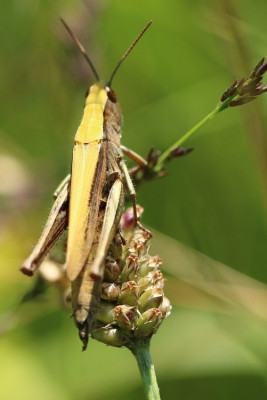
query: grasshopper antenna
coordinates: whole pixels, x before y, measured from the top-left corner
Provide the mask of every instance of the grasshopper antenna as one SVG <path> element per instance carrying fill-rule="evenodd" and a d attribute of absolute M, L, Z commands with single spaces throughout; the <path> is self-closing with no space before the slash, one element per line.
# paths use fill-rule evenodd
<path fill-rule="evenodd" d="M 122 63 L 124 61 L 135 46 L 137 43 L 141 38 L 152 23 L 152 20 L 150 20 L 143 29 L 130 46 L 121 58 L 112 73 L 108 83 L 108 87 L 110 87 L 114 77 Z"/>
<path fill-rule="evenodd" d="M 84 48 L 78 39 L 73 33 L 70 28 L 65 21 L 61 18 L 60 19 L 60 20 L 72 38 L 76 45 L 79 49 L 83 55 L 90 67 L 97 81 L 101 80 L 100 79 L 98 74 L 92 62 L 86 52 Z"/>

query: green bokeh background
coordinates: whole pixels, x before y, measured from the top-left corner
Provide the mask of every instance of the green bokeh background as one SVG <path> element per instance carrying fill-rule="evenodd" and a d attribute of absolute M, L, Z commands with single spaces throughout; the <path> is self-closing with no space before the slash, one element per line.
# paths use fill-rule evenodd
<path fill-rule="evenodd" d="M 118 1 L 69 1 L 13 0 L 1 3 L 0 26 L 0 76 L 1 98 L 0 127 L 0 155 L 8 155 L 19 164 L 24 177 L 16 176 L 22 190 L 5 192 L 1 188 L 14 179 L 6 163 L 1 171 L 0 289 L 0 328 L 3 332 L 0 341 L 0 398 L 5 399 L 116 399 L 142 399 L 143 395 L 138 369 L 132 356 L 126 349 L 112 349 L 92 340 L 86 353 L 81 353 L 79 340 L 68 311 L 61 310 L 56 291 L 51 288 L 41 301 L 25 305 L 9 317 L 24 293 L 32 287 L 33 281 L 18 273 L 18 267 L 30 251 L 44 224 L 51 202 L 51 193 L 70 168 L 73 138 L 82 113 L 85 91 L 93 82 L 92 75 L 59 22 L 59 15 L 67 20 L 84 44 L 100 75 L 107 79 L 119 58 L 148 20 L 153 18 L 153 25 L 120 70 L 113 83 L 124 114 L 123 144 L 144 155 L 151 145 L 162 151 L 214 108 L 223 92 L 235 79 L 244 77 L 266 52 L 266 26 L 267 4 L 265 0 L 250 1 L 216 0 Z M 180 262 L 178 242 L 176 256 L 168 250 L 172 238 L 254 279 L 265 294 L 267 281 L 266 256 L 267 222 L 266 215 L 267 177 L 266 112 L 267 96 L 263 96 L 252 104 L 224 111 L 187 142 L 187 147 L 194 147 L 194 152 L 168 165 L 168 177 L 144 184 L 138 191 L 138 201 L 145 209 L 143 223 L 164 234 L 158 248 L 155 243 L 150 253 L 158 253 L 161 245 L 166 254 L 164 269 L 169 275 Z M 266 319 L 245 310 L 228 307 L 227 311 L 216 308 L 216 296 L 201 306 L 194 292 L 190 299 L 179 292 L 179 279 L 170 277 L 171 285 L 166 284 L 166 293 L 174 303 L 172 314 L 153 339 L 151 348 L 163 399 L 237 399 L 266 398 L 267 332 Z"/>

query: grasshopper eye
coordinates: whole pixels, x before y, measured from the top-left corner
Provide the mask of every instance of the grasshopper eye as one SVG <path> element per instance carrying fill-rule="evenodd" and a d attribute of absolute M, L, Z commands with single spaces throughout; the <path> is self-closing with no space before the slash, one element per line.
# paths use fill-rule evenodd
<path fill-rule="evenodd" d="M 107 95 L 110 101 L 113 101 L 111 102 L 115 103 L 117 102 L 117 98 L 115 92 L 111 89 L 108 87 L 107 86 L 106 91 Z"/>

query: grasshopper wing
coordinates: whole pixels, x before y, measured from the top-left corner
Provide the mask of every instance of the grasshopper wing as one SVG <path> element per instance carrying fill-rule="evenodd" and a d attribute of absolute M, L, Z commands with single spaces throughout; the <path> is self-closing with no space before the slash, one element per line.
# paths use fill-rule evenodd
<path fill-rule="evenodd" d="M 69 225 L 66 264 L 66 273 L 69 280 L 74 281 L 77 277 L 85 265 L 88 259 L 94 238 L 103 188 L 106 181 L 106 144 L 95 142 L 86 145 L 78 143 L 74 146 L 70 198 Z"/>
<path fill-rule="evenodd" d="M 20 269 L 25 275 L 32 276 L 39 266 L 46 255 L 60 237 L 67 226 L 68 216 L 69 187 L 69 183 L 66 179 L 64 186 L 60 190 L 55 201 L 48 218 L 42 233 L 37 243 L 29 257 L 25 260 Z"/>

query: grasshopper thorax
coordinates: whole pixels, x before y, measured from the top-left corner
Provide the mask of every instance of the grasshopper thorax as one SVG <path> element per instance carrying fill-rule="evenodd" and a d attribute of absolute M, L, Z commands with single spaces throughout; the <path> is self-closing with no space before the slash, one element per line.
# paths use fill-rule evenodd
<path fill-rule="evenodd" d="M 103 111 L 103 130 L 105 133 L 105 137 L 118 145 L 121 134 L 122 115 L 119 103 L 117 101 L 116 96 L 113 90 L 103 81 L 99 81 L 90 87 L 86 98 L 85 107 L 100 107 Z"/>

